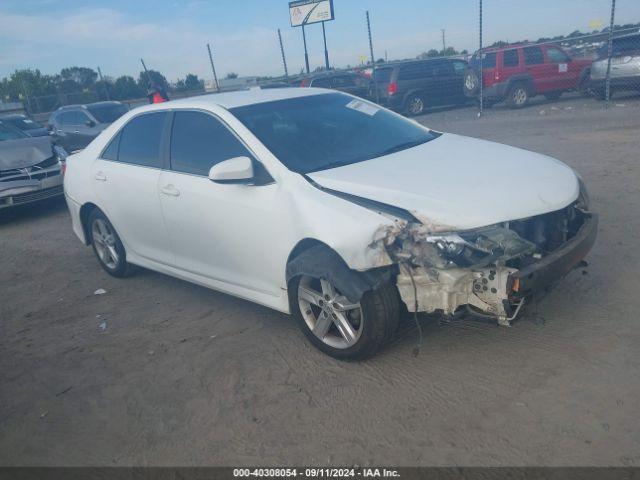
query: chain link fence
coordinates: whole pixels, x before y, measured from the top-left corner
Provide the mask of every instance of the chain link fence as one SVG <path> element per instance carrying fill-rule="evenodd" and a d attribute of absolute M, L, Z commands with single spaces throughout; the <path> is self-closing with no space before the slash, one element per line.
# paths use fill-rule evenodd
<path fill-rule="evenodd" d="M 478 101 L 480 116 L 485 108 L 502 101 L 514 108 L 524 107 L 533 96 L 543 96 L 552 101 L 569 91 L 601 101 L 608 107 L 612 98 L 620 96 L 637 97 L 640 93 L 640 18 L 618 18 L 620 6 L 631 7 L 631 0 L 603 0 L 590 2 L 590 7 L 599 14 L 600 18 L 589 22 L 592 32 L 585 35 L 578 30 L 568 34 L 546 39 L 542 38 L 532 42 L 525 40 L 515 43 L 498 40 L 486 45 L 492 40 L 502 38 L 503 32 L 490 21 L 484 8 L 489 2 L 478 0 L 479 48 L 469 60 L 469 70 L 465 78 L 464 87 L 468 97 L 475 97 Z M 540 21 L 544 20 L 549 12 L 543 12 Z M 492 28 L 486 28 L 485 23 L 490 23 Z M 625 13 L 634 11 L 628 8 Z M 538 19 L 528 18 L 533 22 Z"/>

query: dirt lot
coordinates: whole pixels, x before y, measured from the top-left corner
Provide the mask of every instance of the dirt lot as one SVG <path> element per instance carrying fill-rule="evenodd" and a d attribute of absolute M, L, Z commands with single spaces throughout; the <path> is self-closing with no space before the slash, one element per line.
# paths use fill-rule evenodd
<path fill-rule="evenodd" d="M 578 270 L 510 329 L 469 320 L 444 323 L 432 318 L 422 319 L 426 335 L 421 355 L 412 357 L 417 330 L 407 320 L 397 339 L 376 358 L 365 363 L 340 363 L 313 350 L 287 315 L 146 270 L 127 280 L 110 279 L 98 266 L 91 252 L 74 238 L 64 202 L 0 213 L 0 465 L 227 465 L 242 464 L 537 465 L 640 465 L 640 292 L 639 288 L 640 254 L 640 99 L 615 100 L 609 112 L 593 101 L 571 99 L 514 112 L 495 107 L 479 122 L 471 108 L 432 113 L 419 120 L 435 128 L 493 140 L 557 156 L 580 172 L 590 188 L 593 208 L 601 214 L 600 234 L 586 274 Z M 108 293 L 93 295 L 99 287 Z"/>

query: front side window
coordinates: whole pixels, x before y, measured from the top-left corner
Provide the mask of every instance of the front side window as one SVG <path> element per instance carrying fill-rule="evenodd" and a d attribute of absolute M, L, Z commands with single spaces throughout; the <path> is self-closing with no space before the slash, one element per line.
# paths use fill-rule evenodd
<path fill-rule="evenodd" d="M 220 121 L 211 115 L 200 112 L 184 111 L 177 111 L 174 117 L 171 139 L 171 169 L 175 171 L 197 175 L 208 176 L 211 167 L 222 161 L 241 156 L 252 156 L 245 147 L 231 131 Z"/>
<path fill-rule="evenodd" d="M 543 54 L 541 48 L 537 46 L 532 47 L 527 47 L 523 49 L 525 60 L 525 65 L 529 65 L 544 64 L 544 59 Z"/>
<path fill-rule="evenodd" d="M 340 93 L 329 93 L 236 107 L 230 110 L 288 169 L 300 173 L 307 173 L 361 162 L 411 148 L 437 138 L 438 134 L 366 101 L 356 99 Z"/>
<path fill-rule="evenodd" d="M 552 47 L 547 49 L 547 55 L 550 62 L 555 63 L 567 63 L 569 59 L 566 53 L 558 48 Z"/>
<path fill-rule="evenodd" d="M 138 116 L 129 121 L 122 130 L 120 134 L 118 161 L 131 164 L 149 167 L 160 168 L 161 164 L 160 155 L 160 145 L 167 113 L 165 112 L 155 112 Z"/>
<path fill-rule="evenodd" d="M 453 65 L 454 73 L 461 76 L 464 75 L 465 71 L 466 71 L 467 65 L 466 63 L 462 61 L 458 61 L 454 60 L 452 63 Z"/>
<path fill-rule="evenodd" d="M 497 52 L 492 52 L 488 53 L 482 53 L 482 69 L 489 68 L 495 68 L 496 64 Z M 479 68 L 480 64 L 480 59 L 479 54 L 475 53 L 471 60 L 470 65 L 474 68 Z"/>

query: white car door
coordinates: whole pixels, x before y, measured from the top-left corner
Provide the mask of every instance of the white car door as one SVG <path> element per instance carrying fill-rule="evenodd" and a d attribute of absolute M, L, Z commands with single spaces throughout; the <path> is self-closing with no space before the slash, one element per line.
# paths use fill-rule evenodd
<path fill-rule="evenodd" d="M 99 203 L 116 229 L 128 252 L 158 262 L 170 265 L 174 263 L 168 236 L 162 214 L 158 192 L 158 185 L 162 164 L 161 146 L 166 123 L 170 117 L 168 112 L 153 112 L 137 116 L 130 120 L 116 136 L 93 164 L 91 178 Z"/>
<path fill-rule="evenodd" d="M 280 296 L 281 292 L 277 281 L 282 275 L 282 260 L 269 255 L 269 238 L 278 238 L 278 231 L 282 232 L 276 204 L 278 192 L 276 183 L 261 185 L 221 184 L 212 182 L 208 177 L 209 168 L 222 161 L 241 156 L 254 157 L 234 133 L 215 115 L 199 111 L 175 111 L 172 128 L 170 150 L 170 169 L 161 172 L 160 185 L 161 203 L 178 268 L 217 281 L 269 295 Z"/>

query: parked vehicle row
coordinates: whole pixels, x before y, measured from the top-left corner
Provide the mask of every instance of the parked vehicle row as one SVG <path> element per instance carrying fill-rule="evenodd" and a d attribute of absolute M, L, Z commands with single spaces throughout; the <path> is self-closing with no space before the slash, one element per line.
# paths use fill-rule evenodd
<path fill-rule="evenodd" d="M 532 45 L 528 44 L 514 44 L 484 50 L 473 55 L 468 63 L 464 60 L 455 58 L 441 58 L 387 63 L 377 66 L 371 78 L 359 74 L 337 71 L 299 78 L 292 82 L 291 86 L 330 88 L 366 98 L 399 112 L 410 115 L 421 115 L 427 108 L 448 105 L 462 105 L 471 100 L 479 101 L 481 81 L 484 106 L 490 106 L 503 101 L 511 108 L 523 108 L 534 96 L 543 95 L 550 100 L 556 100 L 565 92 L 575 91 L 601 99 L 605 98 L 605 82 L 608 65 L 608 46 L 603 47 L 595 61 L 590 58 L 573 57 L 560 46 L 553 44 Z M 611 93 L 628 90 L 640 90 L 640 33 L 613 38 L 611 74 Z"/>

